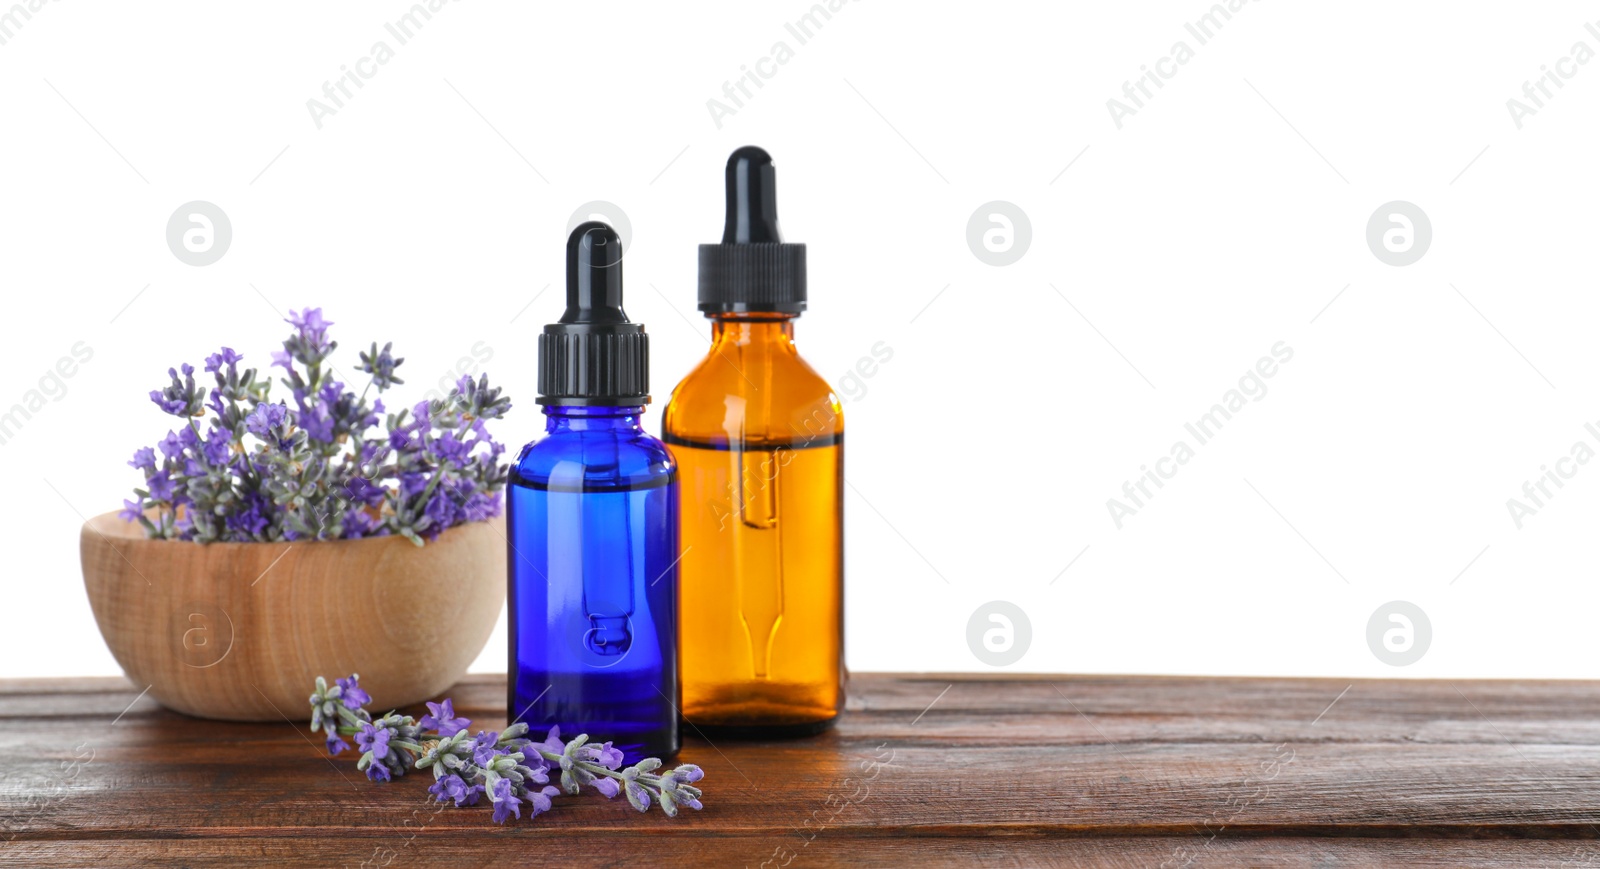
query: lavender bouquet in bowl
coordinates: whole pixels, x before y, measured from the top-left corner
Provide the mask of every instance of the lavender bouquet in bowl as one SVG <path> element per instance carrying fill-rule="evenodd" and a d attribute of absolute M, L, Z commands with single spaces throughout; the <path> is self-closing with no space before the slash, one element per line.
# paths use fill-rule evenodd
<path fill-rule="evenodd" d="M 144 478 L 122 509 L 88 519 L 79 536 L 85 587 L 101 633 L 125 672 L 164 705 L 189 714 L 235 720 L 282 720 L 284 711 L 304 702 L 306 686 L 321 672 L 361 672 L 373 688 L 400 705 L 436 696 L 458 680 L 485 645 L 504 605 L 507 545 L 503 528 L 504 450 L 485 427 L 508 412 L 511 403 L 483 378 L 462 377 L 445 396 L 391 411 L 380 397 L 402 383 L 390 345 L 339 361 L 320 308 L 291 314 L 292 331 L 265 371 L 242 366 L 245 357 L 226 346 L 205 360 L 202 386 L 192 365 L 169 370 L 170 384 L 150 393 L 150 400 L 180 423 L 155 446 L 139 449 L 130 463 Z"/>
<path fill-rule="evenodd" d="M 485 422 L 503 417 L 511 403 L 483 378 L 462 377 L 445 397 L 390 413 L 379 395 L 404 381 L 394 376 L 403 359 L 393 357 L 390 344 L 361 353 L 353 370 L 367 376 L 359 394 L 351 390 L 330 360 L 338 344 L 327 337 L 330 324 L 316 307 L 289 316 L 294 331 L 272 355 L 272 367 L 282 367 L 285 399 L 273 400 L 271 377 L 238 365 L 244 358 L 227 346 L 205 359 L 205 372 L 214 378 L 214 387 L 198 386 L 192 364 L 169 370 L 170 386 L 149 393 L 153 403 L 183 423 L 154 447 L 139 448 L 129 464 L 143 473 L 144 482 L 124 504 L 123 519 L 142 524 L 148 537 L 209 543 L 350 539 L 398 534 L 419 545 L 451 527 L 500 515 L 507 467 L 499 460 L 506 449 L 488 434 Z"/>

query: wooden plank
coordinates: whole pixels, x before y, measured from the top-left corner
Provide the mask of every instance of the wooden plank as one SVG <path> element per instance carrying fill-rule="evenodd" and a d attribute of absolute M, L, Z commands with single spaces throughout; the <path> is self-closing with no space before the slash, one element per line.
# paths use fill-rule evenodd
<path fill-rule="evenodd" d="M 634 845 L 660 863 L 675 846 L 703 859 L 710 847 L 736 865 L 757 865 L 785 847 L 810 864 L 896 862 L 912 838 L 918 859 L 937 865 L 1158 865 L 1176 853 L 1264 865 L 1316 865 L 1316 856 L 1338 863 L 1445 865 L 1600 863 L 1600 843 L 1600 830 L 1600 744 L 1595 683 L 1449 682 L 1021 676 L 998 679 L 860 674 L 852 679 L 849 711 L 836 731 L 814 738 L 774 743 L 687 740 L 682 759 L 706 768 L 707 810 L 673 820 L 589 795 L 560 799 L 554 813 L 505 828 L 494 827 L 484 810 L 438 810 L 426 801 L 426 774 L 375 786 L 356 773 L 350 756 L 329 760 L 302 721 L 244 725 L 201 721 L 163 710 L 123 680 L 0 681 L 0 843 L 0 860 L 46 863 L 63 853 L 96 866 L 198 860 L 236 854 L 243 866 L 313 854 L 356 865 L 369 855 L 350 851 L 405 842 L 405 865 L 518 836 L 563 843 L 540 855 L 584 858 L 573 834 L 589 833 L 612 853 Z M 499 728 L 505 718 L 503 677 L 473 677 L 451 691 L 457 710 L 482 727 Z"/>
<path fill-rule="evenodd" d="M 92 866 L 104 869 L 140 869 L 151 866 L 224 865 L 237 868 L 290 866 L 351 867 L 447 866 L 456 869 L 513 865 L 647 865 L 663 867 L 743 867 L 765 869 L 915 865 L 933 867 L 1078 867 L 1116 869 L 1192 866 L 1316 867 L 1357 866 L 1456 867 L 1586 867 L 1600 865 L 1600 846 L 1595 843 L 1515 840 L 1475 841 L 1415 839 L 1322 839 L 1318 838 L 1218 839 L 1151 837 L 1020 838 L 933 838 L 914 841 L 819 836 L 808 842 L 798 837 L 710 833 L 688 837 L 626 834 L 622 830 L 592 844 L 525 824 L 497 830 L 474 839 L 386 838 L 361 834 L 301 838 L 143 839 L 0 844 L 0 863 L 21 866 Z"/>

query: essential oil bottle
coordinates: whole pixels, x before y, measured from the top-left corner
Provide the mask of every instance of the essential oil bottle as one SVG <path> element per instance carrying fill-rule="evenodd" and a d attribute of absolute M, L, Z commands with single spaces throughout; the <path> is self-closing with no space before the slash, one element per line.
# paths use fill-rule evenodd
<path fill-rule="evenodd" d="M 699 247 L 699 309 L 712 320 L 711 352 L 675 389 L 663 417 L 664 436 L 677 458 L 682 489 L 680 623 L 684 719 L 710 734 L 768 736 L 820 733 L 836 720 L 843 701 L 842 539 L 843 417 L 833 389 L 797 354 L 793 327 L 807 301 L 805 245 L 782 242 L 777 219 L 774 166 L 767 152 L 749 145 L 734 152 L 726 167 L 726 222 L 722 242 Z"/>
<path fill-rule="evenodd" d="M 567 306 L 558 323 L 546 326 L 538 341 L 538 400 L 546 416 L 546 436 L 522 449 L 508 480 L 509 608 L 508 720 L 527 722 L 537 735 L 557 724 L 566 738 L 587 732 L 592 742 L 613 741 L 630 764 L 648 756 L 668 757 L 679 749 L 678 612 L 678 470 L 667 448 L 641 427 L 648 396 L 648 341 L 643 326 L 629 321 L 623 309 L 622 252 L 619 236 L 603 222 L 577 226 L 567 242 Z"/>

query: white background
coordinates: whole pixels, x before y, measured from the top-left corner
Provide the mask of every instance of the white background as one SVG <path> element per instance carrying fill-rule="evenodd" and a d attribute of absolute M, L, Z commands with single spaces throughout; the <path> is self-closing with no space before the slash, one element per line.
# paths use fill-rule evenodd
<path fill-rule="evenodd" d="M 786 29 L 807 3 L 449 3 L 404 47 L 385 30 L 407 3 L 47 3 L 0 47 L 0 286 L 5 304 L 0 410 L 22 399 L 79 340 L 95 355 L 0 451 L 7 626 L 0 633 L 0 676 L 117 673 L 88 609 L 76 561 L 79 516 L 115 509 L 138 477 L 124 462 L 169 427 L 145 396 L 170 366 L 233 345 L 259 366 L 287 331 L 273 310 L 322 305 L 349 359 L 371 340 L 394 341 L 414 385 L 442 378 L 479 341 L 493 350 L 487 369 L 519 402 L 498 435 L 517 446 L 543 430 L 534 399 L 534 334 L 558 314 L 567 218 L 589 199 L 618 203 L 632 221 L 627 308 L 653 334 L 655 406 L 706 349 L 707 323 L 695 313 L 695 245 L 720 235 L 722 162 L 734 147 L 757 142 L 776 155 L 785 235 L 810 246 L 811 311 L 797 325 L 802 352 L 835 383 L 880 341 L 894 356 L 848 398 L 847 656 L 853 670 L 987 670 L 966 645 L 967 618 L 986 600 L 1011 600 L 1030 614 L 1034 641 L 1015 671 L 1595 677 L 1598 465 L 1584 468 L 1518 530 L 1505 502 L 1579 440 L 1600 412 L 1595 386 L 1598 61 L 1585 64 L 1519 131 L 1505 104 L 1582 40 L 1596 50 L 1600 4 L 1248 3 L 1203 47 L 1185 30 L 1207 3 L 993 4 L 849 2 L 802 46 Z M 1250 404 L 1119 531 L 1105 505 L 1280 340 L 1295 354 Z M 214 201 L 232 218 L 233 247 L 207 268 L 179 263 L 163 239 L 168 216 L 188 200 Z M 1418 264 L 1383 265 L 1364 242 L 1368 216 L 1389 200 L 1414 201 L 1432 218 L 1433 244 Z M 1433 643 L 1420 663 L 1392 669 L 1367 648 L 1367 618 L 1395 598 L 1417 603 L 1432 619 Z M 1015 202 L 1032 220 L 1032 247 L 1008 268 L 982 264 L 965 243 L 967 219 L 988 200 Z M 1105 103 L 1182 39 L 1196 55 L 1118 130 Z M 396 54 L 319 130 L 306 103 L 382 39 Z M 782 40 L 794 55 L 719 129 L 706 103 Z M 504 670 L 502 625 L 476 669 Z"/>

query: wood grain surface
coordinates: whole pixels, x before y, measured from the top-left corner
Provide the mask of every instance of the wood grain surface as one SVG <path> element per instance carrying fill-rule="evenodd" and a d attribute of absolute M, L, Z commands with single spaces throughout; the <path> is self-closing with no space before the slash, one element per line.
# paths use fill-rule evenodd
<path fill-rule="evenodd" d="M 706 742 L 688 728 L 681 759 L 705 768 L 706 810 L 672 819 L 589 794 L 558 798 L 554 812 L 498 828 L 483 809 L 437 809 L 427 801 L 425 772 L 384 786 L 365 782 L 350 756 L 328 759 L 297 708 L 288 722 L 248 724 L 202 721 L 164 710 L 123 679 L 0 682 L 0 864 L 39 866 L 253 865 L 462 867 L 523 864 L 789 867 L 851 865 L 1038 866 L 1585 866 L 1600 865 L 1600 691 L 1595 683 L 1017 676 L 995 679 L 929 675 L 855 674 L 846 715 L 831 734 L 789 742 Z M 460 713 L 493 730 L 505 724 L 503 677 L 471 677 L 450 692 Z"/>

